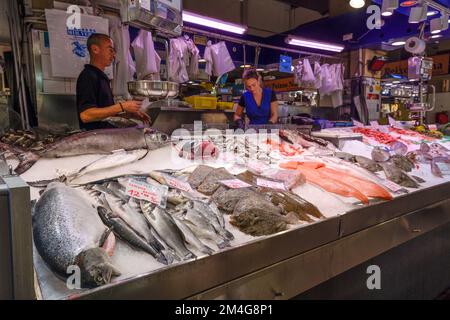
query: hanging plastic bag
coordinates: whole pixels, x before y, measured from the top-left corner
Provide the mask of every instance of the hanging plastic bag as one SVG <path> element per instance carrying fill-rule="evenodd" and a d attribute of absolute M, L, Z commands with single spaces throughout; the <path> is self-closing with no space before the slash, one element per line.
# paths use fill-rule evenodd
<path fill-rule="evenodd" d="M 321 87 L 319 91 L 320 95 L 323 96 L 330 95 L 331 93 L 332 82 L 333 82 L 332 76 L 330 70 L 330 65 L 326 64 L 323 64 L 321 68 L 322 83 Z"/>
<path fill-rule="evenodd" d="M 137 79 L 141 80 L 150 74 L 159 73 L 159 66 L 157 65 L 156 52 L 154 47 L 154 43 L 150 32 L 144 30 L 140 30 L 139 34 L 132 44 L 135 56 L 136 64 L 136 69 Z"/>
<path fill-rule="evenodd" d="M 110 34 L 111 38 L 114 42 L 116 50 L 116 55 L 113 67 L 113 72 L 114 76 L 112 82 L 112 89 L 114 96 L 121 96 L 126 99 L 130 98 L 127 86 L 127 83 L 132 80 L 136 71 L 136 68 L 130 52 L 130 42 L 129 29 L 127 25 L 122 25 L 120 18 L 116 17 L 110 17 Z"/>
<path fill-rule="evenodd" d="M 230 55 L 225 43 L 223 41 L 218 43 L 211 46 L 211 52 L 213 63 L 213 67 L 214 75 L 218 77 L 226 73 L 234 70 L 235 66 Z"/>
<path fill-rule="evenodd" d="M 169 58 L 169 80 L 178 83 L 183 83 L 188 81 L 189 79 L 185 62 L 183 56 L 183 48 L 184 44 L 183 43 L 184 39 L 170 39 L 170 49 L 171 47 Z"/>
<path fill-rule="evenodd" d="M 304 87 L 310 87 L 314 84 L 315 80 L 315 77 L 309 61 L 308 59 L 304 59 L 303 63 L 303 67 L 302 82 Z"/>
<path fill-rule="evenodd" d="M 207 74 L 210 76 L 212 76 L 213 59 L 212 58 L 211 41 L 208 41 L 207 45 L 205 49 L 204 56 L 204 60 L 206 61 L 205 72 Z"/>
<path fill-rule="evenodd" d="M 320 64 L 316 61 L 314 64 L 314 78 L 315 76 L 314 87 L 316 89 L 320 89 L 322 85 L 322 77 L 321 68 Z"/>

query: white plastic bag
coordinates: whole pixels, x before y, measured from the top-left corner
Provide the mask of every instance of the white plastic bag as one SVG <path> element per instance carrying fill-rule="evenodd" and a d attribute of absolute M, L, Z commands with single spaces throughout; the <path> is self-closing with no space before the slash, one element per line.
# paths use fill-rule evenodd
<path fill-rule="evenodd" d="M 113 72 L 114 76 L 112 82 L 112 89 L 114 96 L 121 96 L 126 99 L 130 98 L 127 86 L 127 83 L 133 79 L 136 68 L 130 52 L 130 42 L 129 29 L 127 25 L 122 25 L 121 21 L 119 17 L 110 17 L 110 35 L 114 43 L 116 51 L 116 55 L 113 67 Z"/>
<path fill-rule="evenodd" d="M 333 82 L 332 76 L 330 71 L 331 71 L 330 65 L 326 64 L 323 64 L 321 68 L 322 85 L 319 91 L 320 95 L 323 96 L 330 95 L 332 91 L 331 90 Z"/>
<path fill-rule="evenodd" d="M 160 66 L 157 63 L 157 54 L 154 47 L 154 43 L 150 32 L 144 30 L 140 30 L 138 37 L 133 41 L 132 46 L 134 51 L 136 63 L 136 67 L 137 79 L 140 80 L 144 79 L 147 75 L 152 74 L 159 73 Z"/>
<path fill-rule="evenodd" d="M 169 68 L 169 80 L 174 82 L 181 83 L 187 82 L 189 79 L 187 70 L 185 62 L 183 56 L 183 51 L 185 44 L 183 43 L 184 39 L 171 39 L 170 42 Z"/>
<path fill-rule="evenodd" d="M 302 82 L 303 83 L 305 87 L 311 87 L 311 86 L 315 81 L 315 77 L 309 61 L 308 59 L 304 59 L 303 63 L 303 67 Z"/>
<path fill-rule="evenodd" d="M 235 69 L 235 66 L 224 41 L 215 44 L 210 46 L 211 54 L 213 62 L 213 71 L 215 76 L 219 77 L 222 75 Z"/>
<path fill-rule="evenodd" d="M 316 89 L 320 89 L 322 86 L 322 77 L 321 68 L 320 64 L 316 61 L 314 64 L 314 78 L 315 76 L 314 87 Z"/>

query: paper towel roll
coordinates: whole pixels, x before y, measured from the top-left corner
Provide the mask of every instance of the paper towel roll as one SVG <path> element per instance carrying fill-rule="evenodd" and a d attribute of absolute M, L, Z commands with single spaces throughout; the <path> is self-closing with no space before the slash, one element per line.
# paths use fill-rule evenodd
<path fill-rule="evenodd" d="M 405 50 L 411 53 L 416 54 L 420 54 L 424 52 L 426 48 L 426 43 L 422 40 L 417 37 L 412 37 L 406 41 L 405 48 Z"/>

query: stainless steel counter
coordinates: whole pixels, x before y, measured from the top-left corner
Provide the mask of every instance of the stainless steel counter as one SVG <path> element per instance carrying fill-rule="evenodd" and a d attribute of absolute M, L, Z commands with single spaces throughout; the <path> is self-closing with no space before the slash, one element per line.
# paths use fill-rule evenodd
<path fill-rule="evenodd" d="M 127 280 L 92 290 L 72 293 L 69 299 L 290 299 L 335 277 L 366 261 L 424 235 L 450 223 L 450 182 L 410 194 L 388 202 L 381 203 L 355 210 L 347 214 L 262 239 L 224 251 L 209 257 L 162 269 Z"/>

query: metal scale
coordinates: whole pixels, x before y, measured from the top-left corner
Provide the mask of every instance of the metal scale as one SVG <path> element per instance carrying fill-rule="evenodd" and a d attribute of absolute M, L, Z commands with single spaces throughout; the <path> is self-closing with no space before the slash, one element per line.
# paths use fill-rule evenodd
<path fill-rule="evenodd" d="M 407 106 L 410 112 L 410 119 L 416 121 L 417 125 L 423 125 L 424 120 L 427 112 L 433 111 L 435 107 L 436 95 L 436 89 L 434 85 L 429 85 L 427 82 L 431 79 L 433 66 L 433 59 L 420 56 L 415 56 L 408 59 L 408 79 L 412 81 L 419 81 L 419 97 L 417 102 L 410 102 Z M 431 102 L 430 99 L 430 87 L 431 89 Z"/>

